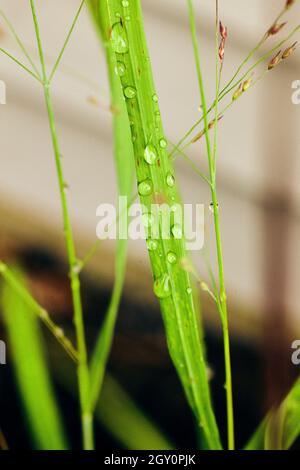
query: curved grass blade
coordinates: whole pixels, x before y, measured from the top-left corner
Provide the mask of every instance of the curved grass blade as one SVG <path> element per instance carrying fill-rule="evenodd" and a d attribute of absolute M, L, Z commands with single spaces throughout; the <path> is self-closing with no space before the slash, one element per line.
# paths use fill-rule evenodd
<path fill-rule="evenodd" d="M 67 450 L 67 443 L 55 397 L 54 391 L 49 373 L 43 344 L 43 340 L 36 315 L 29 309 L 27 305 L 8 284 L 4 283 L 2 290 L 2 303 L 4 318 L 9 340 L 10 348 L 12 352 L 16 379 L 20 392 L 25 414 L 35 448 L 41 450 Z M 14 274 L 22 279 L 21 275 L 17 270 Z"/>
<path fill-rule="evenodd" d="M 106 47 L 111 47 L 115 55 L 115 59 L 123 71 L 119 74 L 131 127 L 131 134 L 133 143 L 140 200 L 146 210 L 144 216 L 147 218 L 152 209 L 151 205 L 156 203 L 160 206 L 164 203 L 170 207 L 175 205 L 182 206 L 174 179 L 174 169 L 167 153 L 157 97 L 152 76 L 151 65 L 144 34 L 142 14 L 139 1 L 104 0 L 98 4 L 100 16 L 105 23 L 105 35 L 104 40 Z M 175 231 L 170 216 L 173 234 L 169 239 L 163 236 L 162 222 L 159 218 L 159 231 L 157 240 L 152 240 L 148 237 L 148 244 L 155 241 L 154 248 L 149 253 L 154 280 L 154 290 L 159 300 L 166 329 L 169 350 L 184 388 L 186 395 L 204 435 L 207 447 L 213 449 L 221 449 L 221 443 L 211 401 L 205 362 L 203 345 L 200 340 L 198 319 L 195 311 L 189 274 L 181 267 L 181 260 L 186 257 L 185 241 L 182 236 L 174 236 Z M 170 252 L 175 254 L 176 262 L 170 265 L 166 256 Z M 146 181 L 151 192 L 146 195 L 140 185 Z"/>
<path fill-rule="evenodd" d="M 282 441 L 280 447 L 284 450 L 289 449 L 300 435 L 300 379 L 298 379 L 277 411 L 270 412 L 261 424 L 248 443 L 245 448 L 247 450 L 262 450 L 265 448 L 266 434 L 270 432 L 269 426 L 276 420 L 276 416 L 280 416 L 281 436 Z"/>

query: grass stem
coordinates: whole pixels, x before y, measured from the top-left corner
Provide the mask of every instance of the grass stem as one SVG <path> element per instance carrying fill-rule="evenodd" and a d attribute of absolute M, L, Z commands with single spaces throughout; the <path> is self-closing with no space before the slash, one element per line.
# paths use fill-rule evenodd
<path fill-rule="evenodd" d="M 227 301 L 225 283 L 221 237 L 219 215 L 219 207 L 217 195 L 216 180 L 216 173 L 214 165 L 214 158 L 211 146 L 205 92 L 201 66 L 199 49 L 197 36 L 195 16 L 192 0 L 187 0 L 191 32 L 198 80 L 202 105 L 208 161 L 211 184 L 211 193 L 213 210 L 218 264 L 219 276 L 219 291 L 220 303 L 222 310 L 222 320 L 224 343 L 226 386 L 227 416 L 228 446 L 229 451 L 234 449 L 234 427 L 233 408 L 232 387 L 231 370 L 230 349 L 227 312 Z"/>
<path fill-rule="evenodd" d="M 90 391 L 89 376 L 83 317 L 80 287 L 80 279 L 77 270 L 77 260 L 74 241 L 66 194 L 65 190 L 66 186 L 61 161 L 61 155 L 55 122 L 55 118 L 49 84 L 45 65 L 45 61 L 34 0 L 30 0 L 31 7 L 42 71 L 44 95 L 48 116 L 57 172 L 64 227 L 64 231 L 70 270 L 69 274 L 70 278 L 72 296 L 74 312 L 74 321 L 77 339 L 78 357 L 78 380 L 80 400 L 84 450 L 89 450 L 93 448 L 93 440 L 91 436 L 93 435 L 93 420 L 86 417 L 90 414 L 89 403 L 90 405 L 89 395 Z"/>

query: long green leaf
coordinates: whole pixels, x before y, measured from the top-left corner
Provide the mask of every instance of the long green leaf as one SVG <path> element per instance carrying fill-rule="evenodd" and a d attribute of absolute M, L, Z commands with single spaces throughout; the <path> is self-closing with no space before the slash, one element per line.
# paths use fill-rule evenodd
<path fill-rule="evenodd" d="M 129 120 L 126 110 L 121 86 L 115 71 L 117 65 L 115 55 L 110 47 L 106 47 L 106 54 L 111 95 L 113 114 L 114 152 L 119 196 L 125 196 L 130 200 L 132 194 L 134 167 L 134 160 L 133 147 L 131 139 Z M 91 362 L 91 394 L 92 406 L 95 406 L 100 393 L 107 363 L 112 344 L 116 321 L 124 283 L 126 268 L 128 241 L 127 239 L 118 238 L 117 243 L 115 270 L 115 282 L 109 307 L 105 316 L 104 324 L 100 333 Z M 98 35 L 102 43 L 103 33 L 103 25 L 96 3 L 92 1 L 89 5 Z M 121 219 L 129 217 L 127 213 L 121 215 Z M 118 222 L 122 224 L 122 219 Z"/>
<path fill-rule="evenodd" d="M 289 449 L 300 435 L 300 379 L 298 379 L 277 411 L 270 412 L 268 416 L 264 420 L 248 443 L 245 448 L 247 450 L 261 450 L 265 449 L 266 435 L 272 422 L 276 421 L 276 416 L 280 416 L 281 428 L 281 437 L 282 441 L 280 447 L 285 450 Z"/>
<path fill-rule="evenodd" d="M 144 33 L 142 14 L 139 0 L 132 0 L 125 2 L 118 0 L 101 0 L 94 4 L 103 23 L 104 41 L 107 49 L 112 50 L 118 64 L 119 78 L 122 87 L 130 123 L 140 197 L 142 203 L 150 214 L 152 204 L 158 201 L 166 202 L 170 207 L 176 203 L 181 204 L 174 178 L 174 169 L 165 148 L 165 138 L 159 111 L 159 106 L 152 75 L 151 65 Z M 185 242 L 181 236 L 173 236 L 169 239 L 163 236 L 163 227 L 160 219 L 158 240 L 147 239 L 151 247 L 149 253 L 154 279 L 154 291 L 159 299 L 166 329 L 169 350 L 190 404 L 195 414 L 197 422 L 202 429 L 208 449 L 221 449 L 219 434 L 211 402 L 203 348 L 199 334 L 199 326 L 191 292 L 191 284 L 188 273 L 182 267 L 181 260 L 186 258 Z M 175 263 L 168 263 L 168 253 L 175 254 Z M 144 192 L 140 184 L 146 181 L 147 195 L 143 195 Z"/>
<path fill-rule="evenodd" d="M 5 282 L 2 291 L 2 304 L 5 323 L 9 339 L 10 349 L 12 354 L 16 379 L 20 393 L 25 415 L 35 448 L 41 450 L 63 450 L 67 448 L 67 443 L 55 397 L 54 391 L 48 369 L 42 337 L 37 318 L 20 297 L 15 295 L 15 291 Z M 21 274 L 17 271 L 15 275 L 21 278 Z"/>

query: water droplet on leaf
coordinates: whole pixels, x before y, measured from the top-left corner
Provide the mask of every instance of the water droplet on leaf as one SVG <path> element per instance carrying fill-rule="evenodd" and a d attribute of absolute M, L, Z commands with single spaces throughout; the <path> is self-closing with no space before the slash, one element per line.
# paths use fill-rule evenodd
<path fill-rule="evenodd" d="M 133 99 L 136 95 L 136 89 L 134 87 L 128 86 L 124 88 L 124 93 L 125 97 L 129 99 Z"/>
<path fill-rule="evenodd" d="M 168 274 L 163 274 L 162 276 L 157 279 L 154 283 L 154 292 L 156 296 L 160 299 L 168 298 L 171 294 L 170 282 L 170 278 Z"/>
<path fill-rule="evenodd" d="M 175 181 L 175 180 L 174 176 L 170 173 L 168 173 L 166 177 L 166 182 L 169 187 L 174 187 Z"/>
<path fill-rule="evenodd" d="M 145 149 L 144 154 L 144 158 L 147 163 L 151 165 L 153 165 L 156 161 L 158 155 L 157 154 L 156 148 L 152 144 L 148 144 Z"/>
<path fill-rule="evenodd" d="M 138 187 L 138 191 L 141 196 L 149 196 L 153 191 L 153 185 L 151 180 L 149 179 L 147 179 L 139 183 Z"/>
<path fill-rule="evenodd" d="M 124 63 L 119 61 L 118 61 L 115 67 L 115 71 L 118 76 L 123 77 L 125 75 L 126 71 L 126 67 Z"/>
<path fill-rule="evenodd" d="M 157 241 L 152 239 L 148 239 L 147 242 L 147 247 L 149 251 L 156 251 L 157 247 L 158 247 L 158 243 Z"/>
<path fill-rule="evenodd" d="M 159 143 L 160 147 L 164 149 L 167 147 L 167 141 L 163 138 L 162 138 Z"/>
<path fill-rule="evenodd" d="M 128 52 L 128 43 L 126 31 L 119 21 L 113 25 L 111 33 L 111 40 L 112 48 L 116 53 L 123 54 L 127 52 Z"/>
<path fill-rule="evenodd" d="M 167 255 L 167 261 L 171 264 L 172 264 L 176 263 L 177 259 L 177 255 L 174 252 L 170 251 Z"/>

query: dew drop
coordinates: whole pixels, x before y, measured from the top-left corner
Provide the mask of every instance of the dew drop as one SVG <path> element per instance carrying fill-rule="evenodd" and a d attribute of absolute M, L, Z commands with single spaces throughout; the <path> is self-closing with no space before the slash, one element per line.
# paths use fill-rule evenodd
<path fill-rule="evenodd" d="M 153 144 L 148 144 L 145 149 L 144 154 L 144 158 L 147 163 L 151 165 L 153 165 L 156 161 L 157 157 L 157 153 L 156 149 Z"/>
<path fill-rule="evenodd" d="M 119 77 L 123 77 L 125 75 L 126 71 L 126 67 L 124 63 L 119 61 L 118 61 L 115 67 L 115 71 L 116 75 L 121 76 Z"/>
<path fill-rule="evenodd" d="M 187 294 L 190 295 L 192 294 L 192 288 L 190 287 L 189 286 L 186 290 Z"/>
<path fill-rule="evenodd" d="M 177 256 L 174 252 L 170 251 L 169 253 L 168 251 L 167 257 L 167 261 L 171 264 L 175 264 L 177 260 Z"/>
<path fill-rule="evenodd" d="M 122 23 L 118 22 L 113 25 L 111 33 L 111 40 L 112 48 L 116 53 L 123 54 L 127 52 L 128 52 L 128 44 L 127 35 L 125 30 L 121 24 Z"/>
<path fill-rule="evenodd" d="M 158 102 L 158 98 L 157 94 L 153 94 L 152 98 L 153 102 L 157 103 Z"/>
<path fill-rule="evenodd" d="M 153 191 L 153 184 L 151 180 L 149 179 L 147 179 L 139 183 L 138 187 L 138 191 L 141 196 L 149 196 Z"/>
<path fill-rule="evenodd" d="M 168 274 L 163 274 L 162 276 L 157 279 L 154 283 L 154 287 L 153 289 L 155 294 L 159 299 L 163 299 L 169 297 L 171 294 L 170 282 L 170 278 Z"/>
<path fill-rule="evenodd" d="M 158 243 L 157 241 L 152 239 L 148 239 L 147 242 L 147 247 L 149 251 L 156 251 L 158 247 Z"/>
<path fill-rule="evenodd" d="M 136 95 L 136 90 L 135 88 L 131 86 L 128 86 L 124 88 L 124 93 L 125 97 L 129 99 L 133 99 Z"/>
<path fill-rule="evenodd" d="M 173 225 L 173 226 L 171 230 L 173 237 L 177 239 L 181 239 L 183 234 L 182 232 L 182 228 L 180 224 L 177 224 Z"/>
<path fill-rule="evenodd" d="M 172 188 L 173 186 L 174 188 L 175 180 L 174 176 L 170 173 L 168 173 L 166 177 L 166 182 L 168 186 Z"/>
<path fill-rule="evenodd" d="M 160 147 L 164 149 L 167 147 L 167 142 L 163 137 L 159 142 Z"/>
<path fill-rule="evenodd" d="M 129 7 L 129 1 L 127 0 L 123 0 L 122 2 L 122 6 L 125 8 Z"/>

